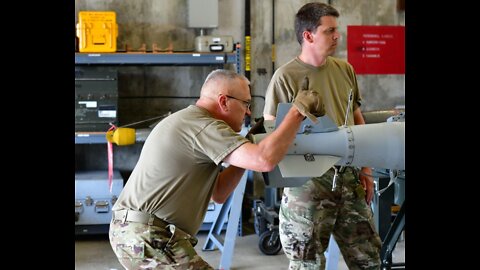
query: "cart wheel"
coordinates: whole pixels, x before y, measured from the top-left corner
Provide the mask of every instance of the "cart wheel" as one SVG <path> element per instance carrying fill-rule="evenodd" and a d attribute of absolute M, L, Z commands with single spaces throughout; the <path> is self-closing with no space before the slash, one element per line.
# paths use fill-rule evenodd
<path fill-rule="evenodd" d="M 268 255 L 276 255 L 280 250 L 282 248 L 278 233 L 277 233 L 272 238 L 273 231 L 269 230 L 267 230 L 260 235 L 259 244 L 259 248 L 263 254 Z"/>

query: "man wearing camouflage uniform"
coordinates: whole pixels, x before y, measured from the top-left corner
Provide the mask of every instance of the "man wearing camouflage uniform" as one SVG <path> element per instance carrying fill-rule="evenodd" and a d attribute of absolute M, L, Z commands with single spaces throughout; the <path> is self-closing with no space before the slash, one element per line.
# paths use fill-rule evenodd
<path fill-rule="evenodd" d="M 381 241 L 374 226 L 372 213 L 369 205 L 373 197 L 373 180 L 371 176 L 371 168 L 333 167 L 322 176 L 313 178 L 300 187 L 284 188 L 279 215 L 279 225 L 280 239 L 285 253 L 290 261 L 289 269 L 325 269 L 325 258 L 324 253 L 328 245 L 331 233 L 334 236 L 349 269 L 380 269 L 380 256 Z M 264 116 L 267 121 L 275 118 L 278 103 L 291 102 L 298 94 L 300 89 L 315 90 L 321 95 L 325 105 L 326 114 L 339 126 L 345 124 L 345 116 L 348 109 L 348 125 L 365 124 L 360 108 L 361 97 L 358 87 L 355 73 L 352 66 L 346 62 L 331 56 L 335 51 L 340 35 L 337 30 L 338 11 L 329 5 L 321 3 L 309 3 L 300 8 L 295 17 L 295 28 L 297 39 L 301 46 L 301 54 L 277 69 L 267 89 Z"/>
<path fill-rule="evenodd" d="M 127 269 L 182 269 L 196 270 L 213 268 L 196 253 L 194 247 L 197 243 L 195 236 L 203 221 L 210 199 L 223 204 L 239 182 L 246 169 L 263 172 L 272 170 L 285 156 L 305 115 L 310 114 L 319 116 L 324 115 L 323 105 L 318 94 L 313 91 L 304 91 L 298 95 L 286 117 L 278 129 L 273 132 L 258 144 L 254 144 L 240 134 L 245 115 L 249 115 L 251 98 L 248 80 L 243 76 L 232 71 L 219 69 L 211 72 L 207 77 L 202 87 L 199 99 L 196 103 L 167 117 L 155 126 L 144 143 L 138 162 L 112 209 L 113 213 L 109 234 L 111 246 L 122 265 Z M 230 164 L 223 168 L 222 162 Z"/>

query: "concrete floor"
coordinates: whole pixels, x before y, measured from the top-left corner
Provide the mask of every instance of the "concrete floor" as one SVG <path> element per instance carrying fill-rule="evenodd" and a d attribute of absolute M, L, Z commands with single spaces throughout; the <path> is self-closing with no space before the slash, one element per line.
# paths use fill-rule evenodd
<path fill-rule="evenodd" d="M 114 254 L 108 240 L 108 235 L 96 235 L 92 236 L 77 236 L 75 243 L 75 270 L 119 270 L 123 269 Z M 276 255 L 270 256 L 264 255 L 258 248 L 258 243 L 259 237 L 255 233 L 243 236 L 237 236 L 235 243 L 234 254 L 231 266 L 231 270 L 249 269 L 253 270 L 257 269 L 268 270 L 288 270 L 288 261 L 282 250 Z M 197 236 L 199 241 L 196 247 L 197 253 L 214 267 L 218 268 L 222 253 L 218 249 L 213 251 L 201 251 L 207 237 L 207 232 L 200 232 Z M 403 240 L 398 242 L 393 253 L 393 262 L 405 262 L 405 241 L 403 236 Z M 340 254 L 338 270 L 348 270 Z"/>

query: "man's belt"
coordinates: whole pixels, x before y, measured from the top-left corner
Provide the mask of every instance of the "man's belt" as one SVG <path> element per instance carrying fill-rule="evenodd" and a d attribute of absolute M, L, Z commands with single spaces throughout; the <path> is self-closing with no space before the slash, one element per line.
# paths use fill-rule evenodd
<path fill-rule="evenodd" d="M 115 220 L 119 220 L 123 222 L 127 221 L 132 222 L 140 223 L 162 227 L 169 225 L 170 224 L 163 220 L 152 214 L 147 213 L 139 211 L 138 211 L 126 209 L 122 210 L 112 211 L 112 219 Z"/>

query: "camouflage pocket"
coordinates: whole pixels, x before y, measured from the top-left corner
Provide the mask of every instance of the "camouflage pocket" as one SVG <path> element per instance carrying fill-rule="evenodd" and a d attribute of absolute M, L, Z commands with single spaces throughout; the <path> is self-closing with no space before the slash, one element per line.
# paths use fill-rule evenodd
<path fill-rule="evenodd" d="M 186 240 L 194 247 L 197 243 L 198 242 L 197 238 L 193 237 L 189 234 L 172 224 L 171 224 L 167 226 L 169 228 L 171 235 L 172 233 L 171 240 L 169 241 L 176 242 Z"/>
<path fill-rule="evenodd" d="M 117 243 L 115 252 L 118 258 L 126 258 L 143 259 L 145 255 L 145 243 L 141 242 L 142 243 L 130 244 L 118 244 Z"/>
<path fill-rule="evenodd" d="M 281 242 L 285 255 L 291 260 L 315 260 L 316 249 L 315 242 L 313 238 L 313 230 L 314 226 L 313 222 L 301 216 L 292 216 L 292 212 L 287 216 L 280 211 L 280 224 L 279 229 Z"/>
<path fill-rule="evenodd" d="M 144 225 L 137 223 L 127 223 L 123 224 L 117 220 L 110 225 L 109 237 L 111 245 L 113 250 L 118 258 L 126 258 L 143 259 L 145 256 L 145 242 L 135 237 L 137 231 L 141 229 Z"/>

